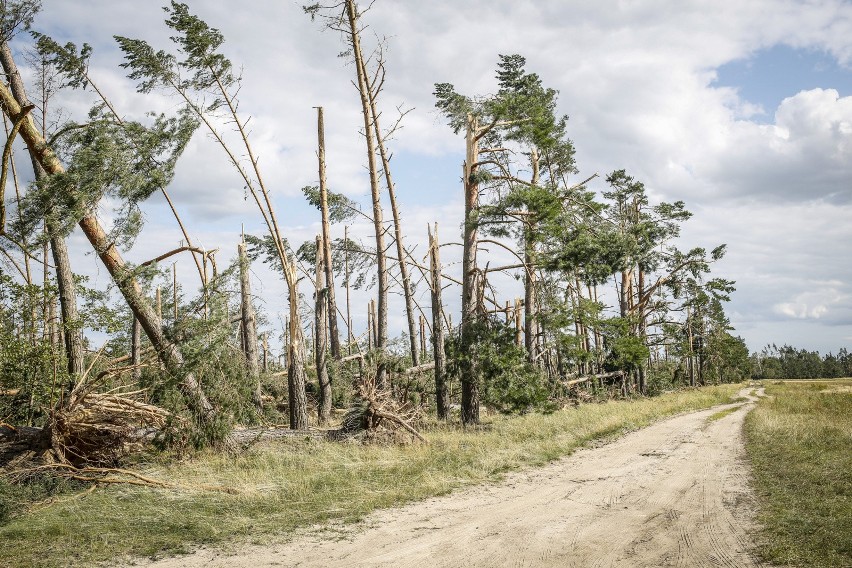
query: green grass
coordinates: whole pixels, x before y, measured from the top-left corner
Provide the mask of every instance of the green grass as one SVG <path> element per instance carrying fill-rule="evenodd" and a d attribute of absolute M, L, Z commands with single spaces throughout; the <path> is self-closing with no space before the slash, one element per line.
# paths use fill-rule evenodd
<path fill-rule="evenodd" d="M 759 506 L 759 519 L 763 527 L 759 544 L 761 553 L 767 561 L 803 567 L 852 567 L 852 378 L 843 380 L 771 383 L 766 390 L 769 397 L 762 400 L 746 419 L 746 446 L 752 465 Z"/>
<path fill-rule="evenodd" d="M 740 409 L 740 406 L 734 406 L 736 407 L 727 408 L 719 411 L 711 415 L 707 418 L 708 422 L 716 421 L 725 417 L 735 412 Z"/>
<path fill-rule="evenodd" d="M 304 440 L 268 444 L 236 459 L 207 453 L 179 463 L 153 464 L 139 469 L 145 474 L 189 486 L 202 484 L 233 487 L 238 494 L 122 486 L 106 486 L 84 497 L 64 499 L 14 519 L 0 529 L 0 564 L 8 568 L 77 565 L 127 556 L 145 556 L 181 553 L 199 545 L 237 541 L 260 542 L 283 538 L 297 528 L 329 520 L 356 521 L 373 510 L 449 492 L 459 487 L 499 479 L 506 471 L 547 463 L 593 440 L 613 437 L 677 413 L 695 410 L 730 401 L 741 385 L 726 385 L 673 393 L 651 399 L 591 404 L 546 415 L 491 418 L 482 428 L 465 430 L 450 426 L 435 428 L 426 434 L 431 444 L 396 447 Z"/>

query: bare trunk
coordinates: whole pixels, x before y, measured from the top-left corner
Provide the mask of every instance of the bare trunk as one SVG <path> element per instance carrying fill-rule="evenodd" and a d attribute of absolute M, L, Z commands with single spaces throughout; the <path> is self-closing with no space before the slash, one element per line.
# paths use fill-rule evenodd
<path fill-rule="evenodd" d="M 354 341 L 354 336 L 352 332 L 351 301 L 349 264 L 348 243 L 348 226 L 345 226 L 344 231 L 344 241 L 345 245 L 344 254 L 344 268 L 346 299 L 346 313 L 347 335 L 348 335 L 347 344 L 348 355 L 352 355 L 352 344 Z"/>
<path fill-rule="evenodd" d="M 180 378 L 179 387 L 188 406 L 203 424 L 213 425 L 219 415 L 207 398 L 191 371 L 186 370 L 184 359 L 178 348 L 164 336 L 159 319 L 143 294 L 130 269 L 93 214 L 88 214 L 80 220 L 79 225 L 101 260 L 144 330 L 160 359 L 169 372 Z M 30 151 L 48 175 L 63 174 L 64 170 L 58 159 L 33 124 L 28 116 L 23 122 L 20 132 Z M 21 116 L 21 107 L 4 83 L 0 82 L 0 99 L 5 113 L 13 120 Z M 236 450 L 234 439 L 230 437 L 223 441 L 226 449 Z"/>
<path fill-rule="evenodd" d="M 290 287 L 289 302 L 290 311 L 289 332 L 290 338 L 288 364 L 288 395 L 290 428 L 296 430 L 308 429 L 309 425 L 307 412 L 305 358 L 303 340 L 303 332 L 299 323 L 298 310 L 298 287 L 296 281 Z M 296 271 L 295 263 L 291 261 L 290 274 L 295 275 Z"/>
<path fill-rule="evenodd" d="M 378 302 L 376 349 L 380 351 L 378 360 L 376 381 L 378 386 L 384 387 L 386 371 L 383 355 L 387 345 L 388 297 L 388 278 L 383 219 L 377 168 L 375 159 L 376 151 L 373 134 L 374 122 L 369 99 L 369 84 L 360 42 L 358 26 L 358 15 L 355 0 L 346 0 L 346 8 L 350 31 L 350 41 L 357 74 L 357 84 L 361 101 L 365 135 L 367 146 L 367 154 L 373 211 L 373 217 L 376 241 Z"/>
<path fill-rule="evenodd" d="M 444 326 L 442 320 L 442 286 L 437 223 L 436 222 L 434 234 L 429 234 L 430 246 L 429 250 L 430 264 L 432 315 L 432 338 L 433 356 L 435 365 L 434 370 L 436 405 L 436 411 L 439 419 L 446 419 L 449 415 L 449 404 L 448 389 L 446 381 L 444 342 Z"/>
<path fill-rule="evenodd" d="M 318 115 L 318 146 L 319 178 L 322 224 L 322 252 L 326 286 L 328 327 L 331 355 L 336 359 L 341 359 L 341 351 L 339 334 L 331 252 L 331 242 L 329 216 L 327 197 L 327 183 L 324 134 L 324 116 L 322 107 L 317 107 Z M 320 255 L 319 248 L 316 255 Z"/>
<path fill-rule="evenodd" d="M 465 210 L 463 243 L 462 280 L 461 346 L 464 353 L 471 353 L 475 347 L 474 328 L 479 318 L 480 297 L 480 285 L 476 259 L 478 243 L 477 223 L 475 217 L 478 208 L 479 188 L 475 175 L 479 158 L 478 133 L 478 120 L 468 114 L 466 136 L 466 158 L 463 168 L 463 175 Z M 479 420 L 479 403 L 478 372 L 474 356 L 464 365 L 461 372 L 462 394 L 462 403 L 461 416 L 463 424 L 477 424 Z"/>
<path fill-rule="evenodd" d="M 328 320 L 327 287 L 325 278 L 326 274 L 324 257 L 318 252 L 325 248 L 322 237 L 318 236 L 316 240 L 317 247 L 315 281 L 315 343 L 314 347 L 316 368 L 319 390 L 318 413 L 318 422 L 322 425 L 326 424 L 330 418 L 332 393 L 326 358 L 326 354 L 328 347 L 326 338 L 327 334 L 326 324 Z"/>
<path fill-rule="evenodd" d="M 516 298 L 514 302 L 514 320 L 516 333 L 515 342 L 518 347 L 523 347 L 523 335 L 522 312 L 522 302 L 520 298 Z"/>
<path fill-rule="evenodd" d="M 257 329 L 256 324 L 256 317 L 251 297 L 250 272 L 250 267 L 244 244 L 239 244 L 238 249 L 240 268 L 241 316 L 243 335 L 243 347 L 249 376 L 254 388 L 253 393 L 253 400 L 256 407 L 262 411 L 262 393 L 260 379 Z"/>

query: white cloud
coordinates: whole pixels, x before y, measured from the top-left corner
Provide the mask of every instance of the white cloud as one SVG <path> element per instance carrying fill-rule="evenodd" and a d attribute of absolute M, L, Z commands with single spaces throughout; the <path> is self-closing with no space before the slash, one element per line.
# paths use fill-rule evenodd
<path fill-rule="evenodd" d="M 560 90 L 560 111 L 570 115 L 569 133 L 576 145 L 581 178 L 622 168 L 644 182 L 656 198 L 685 201 L 696 214 L 684 233 L 684 244 L 712 246 L 727 241 L 730 254 L 718 266 L 719 274 L 739 281 L 730 312 L 754 348 L 766 341 L 803 341 L 818 336 L 823 349 L 837 347 L 841 331 L 813 332 L 813 324 L 840 326 L 848 336 L 852 325 L 849 303 L 852 181 L 852 99 L 827 88 L 789 93 L 777 109 L 760 109 L 740 99 L 735 89 L 715 87 L 716 67 L 779 43 L 827 51 L 848 66 L 852 61 L 852 5 L 841 0 L 724 2 L 705 0 L 567 4 L 559 0 L 528 1 L 490 0 L 407 2 L 380 0 L 366 16 L 372 31 L 389 37 L 383 123 L 389 125 L 396 106 L 415 107 L 391 147 L 412 163 L 453 163 L 452 170 L 440 175 L 412 167 L 400 189 L 401 207 L 417 242 L 427 221 L 441 219 L 443 238 L 455 239 L 460 213 L 459 170 L 464 144 L 433 110 L 433 83 L 447 81 L 468 94 L 485 94 L 495 89 L 493 75 L 498 53 L 522 53 L 547 85 Z M 338 37 L 301 13 L 300 3 L 258 0 L 240 11 L 228 3 L 198 2 L 191 7 L 226 36 L 225 50 L 243 70 L 242 112 L 252 116 L 253 141 L 290 239 L 298 243 L 314 234 L 315 212 L 303 205 L 298 189 L 317 179 L 315 105 L 325 106 L 330 185 L 355 197 L 367 194 L 359 103 L 351 81 L 355 71 L 335 55 L 343 49 Z M 123 113 L 174 108 L 175 100 L 137 95 L 123 74 L 111 34 L 145 37 L 158 47 L 167 46 L 168 34 L 159 4 L 100 0 L 46 0 L 37 25 L 62 41 L 91 42 L 96 49 L 92 68 Z M 240 181 L 208 138 L 198 137 L 188 149 L 171 190 L 180 210 L 208 247 L 231 251 L 241 222 L 256 228 L 259 220 L 244 196 Z M 143 242 L 154 250 L 163 235 L 174 238 L 173 223 L 154 203 Z M 271 278 L 265 288 L 270 307 L 282 293 Z M 775 117 L 770 125 L 751 121 L 761 110 Z M 454 263 L 458 252 L 447 246 L 444 260 Z M 86 106 L 75 99 L 69 110 L 80 113 Z"/>

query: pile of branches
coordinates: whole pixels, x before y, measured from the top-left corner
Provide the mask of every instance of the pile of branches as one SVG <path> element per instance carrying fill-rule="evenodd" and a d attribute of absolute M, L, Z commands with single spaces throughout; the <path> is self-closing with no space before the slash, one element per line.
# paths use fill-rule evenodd
<path fill-rule="evenodd" d="M 170 416 L 168 411 L 140 400 L 144 390 L 129 390 L 125 386 L 103 393 L 93 392 L 94 385 L 81 380 L 64 401 L 51 411 L 45 429 L 45 434 L 56 462 L 75 465 L 90 464 L 106 465 L 118 463 L 127 454 L 140 450 L 148 443 L 148 433 L 161 429 L 166 423 Z"/>
<path fill-rule="evenodd" d="M 412 407 L 408 402 L 401 402 L 394 398 L 390 391 L 377 388 L 374 380 L 365 380 L 360 383 L 357 401 L 347 411 L 343 418 L 340 431 L 345 435 L 362 435 L 371 440 L 387 440 L 397 442 L 411 441 L 415 439 L 425 443 L 429 443 L 412 425 L 419 417 L 419 409 Z"/>

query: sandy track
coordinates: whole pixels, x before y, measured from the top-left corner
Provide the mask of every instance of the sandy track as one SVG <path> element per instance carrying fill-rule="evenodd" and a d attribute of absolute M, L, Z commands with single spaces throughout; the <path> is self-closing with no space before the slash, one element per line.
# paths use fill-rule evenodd
<path fill-rule="evenodd" d="M 365 522 L 333 534 L 317 530 L 299 536 L 289 543 L 264 547 L 248 546 L 226 552 L 201 550 L 189 556 L 151 563 L 157 567 L 311 567 L 391 566 L 398 567 L 523 566 L 596 567 L 619 566 L 644 567 L 748 567 L 761 565 L 750 554 L 752 525 L 741 431 L 742 420 L 752 404 L 743 404 L 733 413 L 712 422 L 707 418 L 722 407 L 678 416 L 637 431 L 602 447 L 583 450 L 545 467 L 514 474 L 499 484 L 481 486 L 370 515 Z"/>

